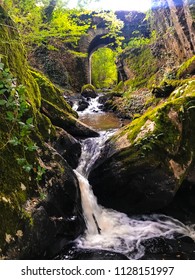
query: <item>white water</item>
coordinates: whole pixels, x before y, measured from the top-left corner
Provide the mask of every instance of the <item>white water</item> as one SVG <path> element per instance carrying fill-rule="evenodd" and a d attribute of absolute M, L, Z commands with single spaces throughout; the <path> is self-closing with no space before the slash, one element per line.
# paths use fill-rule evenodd
<path fill-rule="evenodd" d="M 83 145 L 82 153 L 79 166 L 75 172 L 79 181 L 83 211 L 86 223 L 87 229 L 84 235 L 77 240 L 77 246 L 81 248 L 102 249 L 123 253 L 130 259 L 140 259 L 144 254 L 144 248 L 141 244 L 141 241 L 152 238 L 158 237 L 173 238 L 177 234 L 184 236 L 188 236 L 195 240 L 195 236 L 194 225 L 190 226 L 185 225 L 179 221 L 170 217 L 163 215 L 156 215 L 140 216 L 136 218 L 130 218 L 124 214 L 110 209 L 106 209 L 98 204 L 87 178 L 90 168 L 97 158 L 106 140 L 114 131 L 108 131 L 106 132 L 101 132 L 99 138 L 91 138 L 84 140 Z M 97 225 L 94 219 L 93 214 L 101 230 L 101 234 L 98 233 Z"/>
<path fill-rule="evenodd" d="M 89 105 L 84 111 L 77 112 L 80 114 L 78 115 L 89 114 L 96 113 L 100 113 L 102 112 L 100 108 L 101 106 L 102 105 L 98 102 L 100 95 L 99 95 L 95 98 L 88 98 L 90 99 L 86 101 L 90 104 Z M 77 110 L 78 108 L 78 103 L 75 103 L 73 106 L 73 110 Z"/>

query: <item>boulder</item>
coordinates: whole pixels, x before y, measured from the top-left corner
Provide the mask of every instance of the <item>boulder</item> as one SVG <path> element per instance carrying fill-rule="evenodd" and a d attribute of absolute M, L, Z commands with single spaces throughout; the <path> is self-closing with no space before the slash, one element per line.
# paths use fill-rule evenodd
<path fill-rule="evenodd" d="M 63 98 L 63 93 L 41 74 L 30 70 L 26 58 L 25 52 L 15 25 L 0 4 L 0 50 L 1 56 L 0 69 L 1 99 L 0 122 L 0 164 L 1 168 L 0 177 L 0 258 L 7 259 L 26 259 L 50 257 L 65 244 L 83 233 L 85 229 L 85 223 L 82 216 L 82 212 L 79 185 L 76 177 L 70 165 L 76 166 L 80 151 L 80 144 L 63 131 L 63 127 L 74 134 L 82 136 L 92 133 L 96 134 L 77 120 L 77 113 L 73 111 Z M 70 148 L 68 152 L 62 151 L 66 144 L 76 148 L 76 155 L 71 157 Z M 59 122 L 62 126 L 61 130 L 56 128 L 52 122 L 56 124 Z M 12 106 L 6 106 L 8 99 L 11 100 Z M 55 146 L 62 155 L 52 148 L 51 144 Z"/>
<path fill-rule="evenodd" d="M 59 108 L 54 104 L 46 100 L 42 99 L 42 105 L 41 109 L 43 114 L 45 114 L 51 121 L 53 125 L 60 127 L 67 131 L 70 134 L 75 137 L 97 137 L 99 134 L 73 116 L 67 112 Z"/>
<path fill-rule="evenodd" d="M 41 180 L 39 182 L 38 196 L 28 200 L 25 210 L 31 213 L 33 222 L 32 225 L 25 233 L 22 246 L 22 253 L 20 257 L 23 259 L 29 259 L 46 258 L 50 258 L 63 248 L 63 246 L 76 238 L 85 231 L 85 222 L 82 213 L 81 201 L 79 185 L 76 175 L 64 159 L 51 147 L 47 144 L 45 144 L 45 150 L 40 151 L 39 160 L 40 164 L 45 170 Z"/>
<path fill-rule="evenodd" d="M 195 98 L 195 81 L 191 80 L 182 86 L 176 89 L 165 102 L 136 119 L 116 133 L 106 142 L 98 160 L 95 163 L 89 175 L 89 180 L 93 188 L 94 193 L 97 197 L 99 203 L 106 207 L 112 208 L 129 214 L 136 213 L 144 213 L 163 208 L 171 202 L 181 185 L 184 179 L 188 177 L 189 172 L 194 172 L 194 163 L 195 141 L 194 137 L 195 123 L 195 114 L 194 110 Z"/>
<path fill-rule="evenodd" d="M 57 152 L 67 161 L 70 166 L 75 170 L 78 165 L 79 159 L 81 155 L 81 144 L 73 137 L 64 130 L 56 127 L 56 132 L 54 137 L 52 140 L 52 145 Z"/>
<path fill-rule="evenodd" d="M 90 84 L 87 84 L 83 86 L 81 90 L 81 95 L 86 98 L 96 98 L 97 96 L 97 92 L 96 94 L 95 88 L 94 86 Z"/>
<path fill-rule="evenodd" d="M 83 99 L 79 101 L 77 111 L 84 111 L 89 105 L 89 103 L 85 100 Z"/>

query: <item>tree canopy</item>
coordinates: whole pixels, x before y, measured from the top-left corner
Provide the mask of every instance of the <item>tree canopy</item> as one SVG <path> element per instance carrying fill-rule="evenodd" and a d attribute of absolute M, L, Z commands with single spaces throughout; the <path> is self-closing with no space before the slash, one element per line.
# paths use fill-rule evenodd
<path fill-rule="evenodd" d="M 27 49 L 36 45 L 47 44 L 53 38 L 59 38 L 65 42 L 72 42 L 72 44 L 76 46 L 78 41 L 82 35 L 86 34 L 89 28 L 96 28 L 92 19 L 94 12 L 88 10 L 87 5 L 91 2 L 96 2 L 100 0 L 77 0 L 77 7 L 73 9 L 68 9 L 68 4 L 71 0 L 3 0 L 3 5 L 16 23 L 24 43 L 27 47 Z M 109 32 L 108 36 L 115 37 L 118 43 L 121 39 L 119 34 L 123 24 L 116 16 L 113 12 L 105 11 L 94 13 L 103 20 Z"/>

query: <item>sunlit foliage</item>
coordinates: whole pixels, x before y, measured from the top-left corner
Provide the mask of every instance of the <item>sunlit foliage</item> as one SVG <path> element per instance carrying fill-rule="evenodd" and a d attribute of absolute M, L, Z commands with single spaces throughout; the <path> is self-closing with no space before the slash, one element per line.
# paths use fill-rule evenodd
<path fill-rule="evenodd" d="M 112 88 L 117 82 L 117 70 L 115 62 L 116 57 L 116 53 L 110 49 L 108 48 L 101 48 L 94 52 L 91 58 L 92 70 L 92 84 L 97 88 Z"/>

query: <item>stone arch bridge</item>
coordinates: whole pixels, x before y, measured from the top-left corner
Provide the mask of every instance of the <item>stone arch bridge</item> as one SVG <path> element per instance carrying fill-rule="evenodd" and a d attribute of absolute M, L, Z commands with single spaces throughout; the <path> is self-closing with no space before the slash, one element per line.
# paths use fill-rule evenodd
<path fill-rule="evenodd" d="M 114 38 L 108 36 L 108 31 L 104 25 L 103 20 L 104 19 L 96 18 L 96 20 L 99 20 L 98 28 L 94 29 L 89 29 L 88 34 L 83 36 L 80 40 L 79 45 L 79 51 L 87 54 L 87 57 L 83 59 L 83 66 L 85 74 L 86 79 L 86 83 L 91 83 L 91 55 L 97 50 L 102 47 L 107 46 L 112 49 L 116 49 L 117 45 Z M 120 11 L 116 12 L 117 18 L 124 22 L 124 26 L 122 30 L 122 35 L 127 43 L 133 35 L 133 31 L 138 30 L 145 36 L 149 35 L 149 32 L 147 28 L 147 24 L 148 23 L 144 22 L 145 15 L 144 13 L 134 12 Z M 118 73 L 118 77 L 119 81 L 126 79 L 124 70 L 122 65 L 117 65 Z"/>

